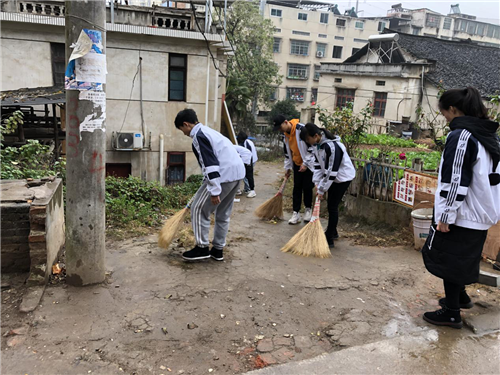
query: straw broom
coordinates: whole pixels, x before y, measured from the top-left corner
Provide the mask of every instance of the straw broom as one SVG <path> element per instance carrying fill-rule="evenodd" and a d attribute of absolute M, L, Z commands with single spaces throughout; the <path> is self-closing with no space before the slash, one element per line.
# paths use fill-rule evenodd
<path fill-rule="evenodd" d="M 161 230 L 159 235 L 158 244 L 159 247 L 167 249 L 175 237 L 183 223 L 185 218 L 188 213 L 193 200 L 195 196 L 193 196 L 185 207 L 170 218 L 166 221 Z"/>
<path fill-rule="evenodd" d="M 262 219 L 269 220 L 276 218 L 283 219 L 283 193 L 288 177 L 285 177 L 281 186 L 275 196 L 269 199 L 258 207 L 257 208 L 254 213 L 256 216 Z"/>
<path fill-rule="evenodd" d="M 316 197 L 316 200 L 311 221 L 292 237 L 289 241 L 281 250 L 283 252 L 288 252 L 293 254 L 307 257 L 312 256 L 312 257 L 325 258 L 331 257 L 331 253 L 319 218 L 320 204 L 318 197 Z"/>

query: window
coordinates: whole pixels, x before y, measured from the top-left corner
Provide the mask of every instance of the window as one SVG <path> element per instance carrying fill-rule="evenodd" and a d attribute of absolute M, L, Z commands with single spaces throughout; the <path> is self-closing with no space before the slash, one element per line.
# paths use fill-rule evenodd
<path fill-rule="evenodd" d="M 356 54 L 360 49 L 361 48 L 352 48 L 352 55 Z"/>
<path fill-rule="evenodd" d="M 186 90 L 187 60 L 187 56 L 185 55 L 169 54 L 169 80 L 168 84 L 169 90 L 169 101 L 186 101 Z"/>
<path fill-rule="evenodd" d="M 419 35 L 420 33 L 420 29 L 418 28 L 413 28 L 413 35 Z"/>
<path fill-rule="evenodd" d="M 376 83 L 377 86 L 385 86 L 386 81 L 385 83 L 385 81 L 377 80 Z"/>
<path fill-rule="evenodd" d="M 385 29 L 386 25 L 386 22 L 379 22 L 378 25 L 378 31 L 381 32 Z"/>
<path fill-rule="evenodd" d="M 66 63 L 65 58 L 65 43 L 51 43 L 51 54 L 52 66 L 53 86 L 60 86 L 64 85 L 65 79 L 65 67 Z"/>
<path fill-rule="evenodd" d="M 274 88 L 276 89 L 271 93 L 270 99 L 269 97 L 270 101 L 276 101 L 278 98 L 278 88 Z"/>
<path fill-rule="evenodd" d="M 304 88 L 287 88 L 287 99 L 295 100 L 296 101 L 303 102 L 306 89 Z"/>
<path fill-rule="evenodd" d="M 170 185 L 178 183 L 183 183 L 185 180 L 185 152 L 167 152 L 167 163 L 166 184 Z"/>
<path fill-rule="evenodd" d="M 337 98 L 336 107 L 338 108 L 342 108 L 346 106 L 348 102 L 354 102 L 355 94 L 355 90 L 353 89 L 337 89 Z"/>
<path fill-rule="evenodd" d="M 360 39 L 354 38 L 354 42 L 359 43 L 368 43 L 368 40 L 362 39 Z"/>
<path fill-rule="evenodd" d="M 452 38 L 448 37 L 442 36 L 440 38 L 444 40 L 449 40 Z"/>
<path fill-rule="evenodd" d="M 132 165 L 129 163 L 106 163 L 105 167 L 106 177 L 111 176 L 118 178 L 128 178 L 132 173 Z"/>
<path fill-rule="evenodd" d="M 493 37 L 497 39 L 500 39 L 500 26 L 499 28 L 498 26 L 494 28 L 494 33 Z"/>
<path fill-rule="evenodd" d="M 320 78 L 320 72 L 321 66 L 319 65 L 315 65 L 314 68 L 314 78 L 312 78 L 316 81 L 318 81 Z"/>
<path fill-rule="evenodd" d="M 343 47 L 341 46 L 334 46 L 333 51 L 332 58 L 339 58 L 339 60 L 342 56 L 342 51 Z"/>
<path fill-rule="evenodd" d="M 329 14 L 327 13 L 321 13 L 320 16 L 320 23 L 327 24 L 328 24 L 329 16 Z"/>
<path fill-rule="evenodd" d="M 297 35 L 306 36 L 310 36 L 310 33 L 308 32 L 298 31 L 294 30 L 293 29 L 292 34 Z"/>
<path fill-rule="evenodd" d="M 485 25 L 480 23 L 480 24 L 477 25 L 477 34 L 480 36 L 484 36 L 485 34 Z"/>
<path fill-rule="evenodd" d="M 281 38 L 274 38 L 273 48 L 273 52 L 275 53 L 279 53 L 280 51 L 281 42 Z"/>
<path fill-rule="evenodd" d="M 444 19 L 443 28 L 443 29 L 448 30 L 452 29 L 451 28 L 452 20 L 452 18 L 445 17 Z"/>
<path fill-rule="evenodd" d="M 462 32 L 466 32 L 467 28 L 467 21 L 463 20 L 462 20 L 460 22 L 460 31 Z"/>
<path fill-rule="evenodd" d="M 271 16 L 278 17 L 282 17 L 282 10 L 273 8 L 271 10 Z"/>
<path fill-rule="evenodd" d="M 494 26 L 490 24 L 489 26 L 488 24 L 487 33 L 487 37 L 488 37 L 492 38 L 494 33 Z"/>
<path fill-rule="evenodd" d="M 429 27 L 438 28 L 440 24 L 441 17 L 431 14 L 427 14 L 426 17 L 426 24 L 425 22 L 426 27 Z"/>
<path fill-rule="evenodd" d="M 342 78 L 335 78 L 334 81 L 336 83 L 342 83 Z"/>
<path fill-rule="evenodd" d="M 318 37 L 321 38 L 326 38 L 329 36 L 325 34 L 318 34 Z"/>
<path fill-rule="evenodd" d="M 311 104 L 314 105 L 316 104 L 318 93 L 318 89 L 316 88 L 312 88 L 311 95 Z"/>
<path fill-rule="evenodd" d="M 307 17 L 308 17 L 307 13 L 298 13 L 298 20 L 307 21 Z"/>
<path fill-rule="evenodd" d="M 279 28 L 275 28 L 274 31 L 276 33 L 281 33 L 281 29 Z"/>
<path fill-rule="evenodd" d="M 361 30 L 365 29 L 364 28 L 364 22 L 362 21 L 356 21 L 355 24 L 355 28 Z"/>
<path fill-rule="evenodd" d="M 373 116 L 378 117 L 384 117 L 385 115 L 385 111 L 387 100 L 387 93 L 377 92 L 375 94 L 374 105 L 374 109 Z"/>
<path fill-rule="evenodd" d="M 344 37 L 342 36 L 335 36 L 334 39 L 337 40 L 344 40 Z"/>
<path fill-rule="evenodd" d="M 476 23 L 472 22 L 469 22 L 467 28 L 467 33 L 472 35 L 475 34 L 476 28 Z"/>
<path fill-rule="evenodd" d="M 308 79 L 309 67 L 309 65 L 295 64 L 288 64 L 288 73 L 287 78 L 292 79 Z"/>
<path fill-rule="evenodd" d="M 303 41 L 291 40 L 291 45 L 290 54 L 297 55 L 308 56 L 309 54 L 309 42 L 305 41 Z"/>
<path fill-rule="evenodd" d="M 345 27 L 346 25 L 346 20 L 344 19 L 337 19 L 336 22 L 336 26 L 341 27 Z"/>
<path fill-rule="evenodd" d="M 317 57 L 325 57 L 326 55 L 327 44 L 321 43 L 317 43 Z"/>

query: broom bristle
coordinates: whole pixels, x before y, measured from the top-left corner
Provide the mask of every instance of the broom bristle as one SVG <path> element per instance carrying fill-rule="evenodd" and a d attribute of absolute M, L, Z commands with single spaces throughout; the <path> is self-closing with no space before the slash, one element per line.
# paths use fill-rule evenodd
<path fill-rule="evenodd" d="M 309 223 L 291 238 L 287 244 L 280 250 L 283 252 L 288 252 L 299 256 L 325 258 L 331 257 L 331 253 L 319 218 Z"/>
<path fill-rule="evenodd" d="M 158 246 L 162 248 L 168 248 L 170 244 L 173 240 L 180 228 L 183 223 L 186 216 L 188 212 L 188 208 L 184 208 L 178 212 L 166 221 L 161 230 L 159 235 Z"/>
<path fill-rule="evenodd" d="M 262 219 L 269 220 L 276 218 L 283 219 L 283 198 L 281 194 L 279 194 L 268 200 L 259 206 L 254 212 L 256 216 Z"/>

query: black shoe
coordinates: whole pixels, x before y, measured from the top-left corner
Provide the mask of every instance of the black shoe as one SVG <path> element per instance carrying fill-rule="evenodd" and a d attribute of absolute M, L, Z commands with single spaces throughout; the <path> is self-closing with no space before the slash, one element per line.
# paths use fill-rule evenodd
<path fill-rule="evenodd" d="M 185 252 L 182 255 L 182 259 L 190 261 L 201 260 L 210 258 L 210 254 L 209 249 L 208 247 L 203 247 L 195 246 L 192 250 Z"/>
<path fill-rule="evenodd" d="M 217 249 L 214 247 L 212 247 L 211 251 L 210 249 L 210 254 L 211 258 L 217 261 L 222 261 L 224 260 L 223 255 L 223 250 L 221 249 Z"/>
<path fill-rule="evenodd" d="M 459 304 L 459 308 L 462 309 L 471 309 L 474 305 L 470 299 L 470 297 L 468 301 L 469 302 L 464 301 L 460 301 Z M 443 298 L 439 299 L 439 305 L 442 307 L 446 307 L 446 298 Z"/>
<path fill-rule="evenodd" d="M 334 248 L 334 239 L 332 238 L 327 237 L 326 234 L 325 235 L 329 248 Z"/>
<path fill-rule="evenodd" d="M 452 310 L 447 308 L 446 306 L 441 309 L 433 312 L 428 312 L 424 313 L 423 318 L 426 321 L 432 324 L 440 326 L 447 326 L 458 329 L 461 329 L 463 325 L 460 314 L 460 310 Z"/>

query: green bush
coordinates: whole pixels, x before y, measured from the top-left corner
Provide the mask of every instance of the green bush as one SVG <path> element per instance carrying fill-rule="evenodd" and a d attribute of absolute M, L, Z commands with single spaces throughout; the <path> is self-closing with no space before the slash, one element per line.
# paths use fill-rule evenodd
<path fill-rule="evenodd" d="M 409 139 L 397 138 L 393 136 L 385 134 L 365 134 L 360 141 L 361 144 L 376 145 L 380 145 L 387 146 L 405 148 L 410 148 L 417 147 L 417 144 L 413 140 Z"/>
<path fill-rule="evenodd" d="M 441 152 L 436 151 L 430 152 L 420 151 L 415 152 L 406 152 L 405 156 L 407 160 L 407 165 L 411 167 L 411 163 L 413 159 L 419 158 L 423 160 L 425 170 L 435 170 L 438 168 L 441 158 Z M 380 154 L 381 150 L 376 148 L 375 149 L 363 150 L 361 153 L 362 158 L 367 159 L 371 156 L 376 157 Z M 384 154 L 392 158 L 399 157 L 400 153 L 395 151 L 392 151 L 388 153 L 384 151 Z"/>

